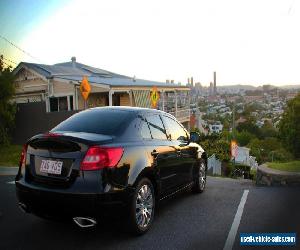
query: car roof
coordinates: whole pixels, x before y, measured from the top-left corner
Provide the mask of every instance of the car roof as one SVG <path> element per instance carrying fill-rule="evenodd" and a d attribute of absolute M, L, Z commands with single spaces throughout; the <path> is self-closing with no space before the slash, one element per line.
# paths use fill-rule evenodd
<path fill-rule="evenodd" d="M 145 108 L 138 107 L 124 106 L 106 106 L 104 107 L 98 107 L 87 109 L 90 110 L 113 110 L 128 111 L 137 113 L 141 114 L 142 113 L 153 113 L 164 114 L 173 116 L 163 111 L 155 109 Z"/>

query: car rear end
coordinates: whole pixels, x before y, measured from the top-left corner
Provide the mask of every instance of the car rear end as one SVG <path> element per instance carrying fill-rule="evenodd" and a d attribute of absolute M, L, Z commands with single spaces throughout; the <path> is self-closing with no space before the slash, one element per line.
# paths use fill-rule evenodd
<path fill-rule="evenodd" d="M 112 188 L 110 177 L 111 170 L 117 167 L 126 149 L 127 148 L 115 142 L 114 138 L 123 129 L 116 126 L 113 130 L 101 131 L 93 130 L 93 125 L 70 126 L 92 116 L 99 115 L 107 120 L 109 116 L 104 112 L 92 112 L 87 115 L 82 115 L 78 114 L 77 118 L 63 123 L 49 133 L 38 135 L 30 139 L 24 147 L 22 152 L 19 171 L 16 180 L 16 189 L 20 207 L 27 212 L 33 213 L 41 217 L 50 218 L 67 219 L 76 217 L 91 218 L 97 218 L 112 208 L 112 206 L 118 209 L 125 205 L 128 196 L 131 190 L 125 187 Z M 130 116 L 123 114 L 123 121 L 119 114 L 115 114 L 105 126 L 112 122 L 118 117 L 119 123 L 126 127 L 126 123 L 130 122 Z M 67 128 L 70 131 L 62 131 Z M 100 122 L 97 119 L 93 122 Z"/>

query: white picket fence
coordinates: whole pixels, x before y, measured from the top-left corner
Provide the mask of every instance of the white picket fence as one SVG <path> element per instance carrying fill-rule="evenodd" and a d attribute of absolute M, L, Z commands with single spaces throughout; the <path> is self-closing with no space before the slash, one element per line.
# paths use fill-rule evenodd
<path fill-rule="evenodd" d="M 212 174 L 215 175 L 221 175 L 221 161 L 219 161 L 216 157 L 214 153 L 213 155 L 211 155 L 208 159 L 207 163 L 208 171 L 212 171 Z"/>

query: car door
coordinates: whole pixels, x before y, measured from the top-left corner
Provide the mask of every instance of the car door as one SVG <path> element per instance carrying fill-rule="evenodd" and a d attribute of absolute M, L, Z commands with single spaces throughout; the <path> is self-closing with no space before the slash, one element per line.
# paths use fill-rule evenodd
<path fill-rule="evenodd" d="M 188 135 L 186 131 L 181 124 L 171 117 L 166 115 L 162 115 L 163 121 L 167 129 L 168 136 L 171 137 L 171 141 L 175 143 L 176 150 L 177 154 L 177 162 L 176 167 L 177 177 L 176 181 L 180 187 L 181 186 L 191 182 L 192 178 L 192 170 L 194 165 L 196 161 L 196 148 L 190 147 Z"/>
<path fill-rule="evenodd" d="M 158 176 L 160 187 L 161 193 L 163 196 L 168 194 L 172 192 L 176 187 L 176 180 L 177 174 L 176 170 L 177 158 L 177 152 L 173 142 L 167 139 L 166 130 L 159 115 L 157 114 L 149 114 L 144 117 L 144 122 L 142 130 L 146 137 L 152 136 L 151 138 L 145 139 L 144 142 L 145 147 L 148 154 L 152 158 L 153 166 L 156 170 Z M 147 131 L 149 128 L 150 134 L 147 135 Z"/>

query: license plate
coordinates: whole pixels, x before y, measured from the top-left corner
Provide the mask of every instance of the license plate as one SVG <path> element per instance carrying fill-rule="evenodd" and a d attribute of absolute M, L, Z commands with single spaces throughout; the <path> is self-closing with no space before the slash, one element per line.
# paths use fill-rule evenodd
<path fill-rule="evenodd" d="M 40 168 L 40 172 L 52 174 L 56 174 L 59 175 L 61 174 L 63 162 L 61 161 L 46 160 L 42 160 Z"/>

